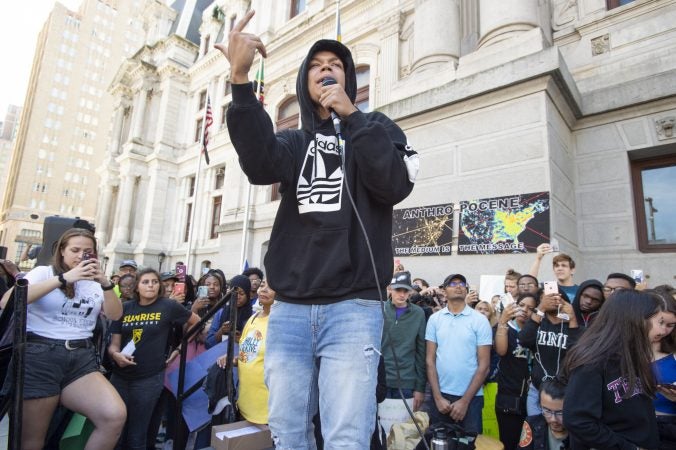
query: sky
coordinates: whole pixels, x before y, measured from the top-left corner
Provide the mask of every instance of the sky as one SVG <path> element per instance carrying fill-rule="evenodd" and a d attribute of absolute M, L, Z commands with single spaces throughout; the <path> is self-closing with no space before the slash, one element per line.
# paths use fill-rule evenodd
<path fill-rule="evenodd" d="M 3 44 L 2 47 L 3 67 L 0 86 L 0 121 L 4 119 L 5 113 L 9 104 L 23 106 L 38 35 L 56 1 L 52 0 L 2 0 L 0 4 L 0 40 Z M 63 5 L 72 10 L 77 10 L 82 0 L 59 0 Z"/>

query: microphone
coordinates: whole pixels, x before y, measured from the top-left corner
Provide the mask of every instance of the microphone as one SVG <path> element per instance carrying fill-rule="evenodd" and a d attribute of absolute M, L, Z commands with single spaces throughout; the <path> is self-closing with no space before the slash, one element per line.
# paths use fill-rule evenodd
<path fill-rule="evenodd" d="M 340 137 L 341 135 L 341 121 L 339 116 L 335 112 L 331 107 L 329 110 L 332 120 L 336 134 Z M 322 86 L 327 86 L 337 84 L 337 82 L 334 78 L 330 77 L 325 77 L 322 81 Z"/>

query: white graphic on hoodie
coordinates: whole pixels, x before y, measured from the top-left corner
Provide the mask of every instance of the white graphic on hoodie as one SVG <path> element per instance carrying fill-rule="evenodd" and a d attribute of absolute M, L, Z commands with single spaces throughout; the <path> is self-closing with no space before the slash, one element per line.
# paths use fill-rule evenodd
<path fill-rule="evenodd" d="M 343 176 L 341 165 L 341 158 L 336 148 L 337 142 L 336 136 L 327 136 L 317 133 L 314 139 L 309 144 L 297 186 L 297 194 L 299 213 L 339 211 L 341 207 Z M 315 149 L 315 142 L 319 150 Z"/>

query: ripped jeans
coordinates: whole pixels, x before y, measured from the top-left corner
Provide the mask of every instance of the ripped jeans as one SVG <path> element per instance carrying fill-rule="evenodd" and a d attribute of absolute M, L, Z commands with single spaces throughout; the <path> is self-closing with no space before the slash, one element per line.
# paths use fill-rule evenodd
<path fill-rule="evenodd" d="M 265 370 L 265 382 L 269 390 L 269 424 L 277 450 L 316 450 L 312 421 L 319 407 L 325 450 L 340 449 L 362 450 L 369 448 L 375 421 L 377 407 L 375 393 L 383 321 L 380 302 L 370 300 L 352 299 L 326 305 L 301 305 L 277 301 L 271 308 L 266 339 Z"/>

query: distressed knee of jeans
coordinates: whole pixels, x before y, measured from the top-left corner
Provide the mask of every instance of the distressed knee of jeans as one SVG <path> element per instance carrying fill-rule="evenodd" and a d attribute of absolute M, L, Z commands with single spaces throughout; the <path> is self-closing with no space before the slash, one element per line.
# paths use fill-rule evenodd
<path fill-rule="evenodd" d="M 363 352 L 366 362 L 367 375 L 370 375 L 370 366 L 372 362 L 373 358 L 377 358 L 376 353 L 380 355 L 380 351 L 372 344 L 369 344 L 364 346 Z"/>

